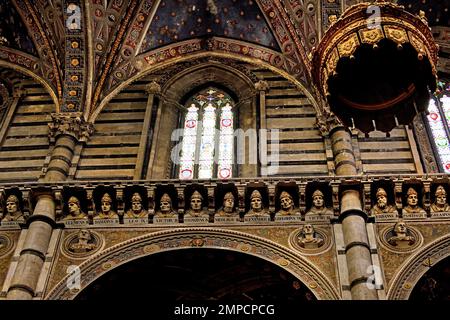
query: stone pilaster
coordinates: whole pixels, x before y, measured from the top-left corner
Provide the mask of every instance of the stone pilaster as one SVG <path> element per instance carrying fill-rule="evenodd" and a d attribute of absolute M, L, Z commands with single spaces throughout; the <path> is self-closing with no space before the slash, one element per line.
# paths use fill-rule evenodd
<path fill-rule="evenodd" d="M 47 253 L 55 222 L 56 207 L 54 198 L 50 190 L 36 195 L 36 205 L 33 214 L 28 220 L 28 229 L 24 243 L 7 295 L 7 299 L 14 300 L 28 300 L 35 297 L 37 284 L 40 277 Z M 76 143 L 86 141 L 90 134 L 93 132 L 92 125 L 87 123 L 82 119 L 81 114 L 74 113 L 72 114 L 52 114 L 53 121 L 49 126 L 49 136 L 50 142 L 54 144 L 51 155 L 46 174 L 43 180 L 46 182 L 59 181 L 64 181 L 68 175 Z"/>

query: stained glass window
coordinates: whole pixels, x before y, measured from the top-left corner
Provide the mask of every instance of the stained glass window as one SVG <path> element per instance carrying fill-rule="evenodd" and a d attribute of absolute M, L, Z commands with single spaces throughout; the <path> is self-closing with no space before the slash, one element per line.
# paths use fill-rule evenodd
<path fill-rule="evenodd" d="M 182 148 L 178 174 L 180 179 L 190 180 L 195 178 L 202 179 L 209 179 L 217 177 L 219 179 L 230 179 L 233 175 L 234 145 L 234 131 L 233 110 L 234 102 L 231 97 L 224 92 L 216 88 L 210 87 L 199 92 L 189 99 L 187 104 L 188 108 L 184 120 Z"/>
<path fill-rule="evenodd" d="M 429 113 L 427 117 L 430 130 L 442 169 L 446 173 L 450 173 L 450 83 L 441 81 L 438 84 L 438 89 L 435 96 L 430 100 L 428 109 Z"/>

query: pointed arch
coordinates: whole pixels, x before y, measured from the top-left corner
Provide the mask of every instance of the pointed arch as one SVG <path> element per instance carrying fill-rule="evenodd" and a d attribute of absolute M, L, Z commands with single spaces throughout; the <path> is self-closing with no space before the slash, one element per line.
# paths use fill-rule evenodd
<path fill-rule="evenodd" d="M 338 291 L 329 279 L 315 266 L 292 250 L 266 239 L 236 231 L 206 228 L 187 228 L 156 232 L 135 238 L 114 246 L 103 251 L 79 265 L 81 273 L 81 290 L 107 272 L 130 261 L 159 252 L 189 248 L 205 248 L 222 249 L 241 252 L 258 257 L 278 265 L 293 275 L 310 289 L 318 300 L 331 300 L 340 299 Z M 66 284 L 70 276 L 69 274 L 45 295 L 45 299 L 73 299 L 79 292 L 68 289 Z"/>
<path fill-rule="evenodd" d="M 450 256 L 450 235 L 446 235 L 440 238 L 439 238 L 422 248 L 417 252 L 406 260 L 400 270 L 392 280 L 392 283 L 387 294 L 387 299 L 391 300 L 404 300 L 408 299 L 414 287 L 420 279 L 430 268 L 430 264 L 434 265 L 445 258 Z M 428 261 L 429 263 L 424 263 Z"/>

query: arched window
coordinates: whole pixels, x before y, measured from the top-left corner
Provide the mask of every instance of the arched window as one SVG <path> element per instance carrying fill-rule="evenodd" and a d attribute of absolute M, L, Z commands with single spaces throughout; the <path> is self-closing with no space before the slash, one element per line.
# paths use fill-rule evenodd
<path fill-rule="evenodd" d="M 224 179 L 228 179 L 233 176 L 234 144 L 234 121 L 233 113 L 234 101 L 228 94 L 214 87 L 210 87 L 200 91 L 187 100 L 186 106 L 188 110 L 184 120 L 184 126 L 181 156 L 179 163 L 178 175 L 180 179 L 209 179 L 213 178 Z"/>
<path fill-rule="evenodd" d="M 430 99 L 428 110 L 429 114 L 427 117 L 430 130 L 432 137 L 439 159 L 441 167 L 445 173 L 450 173 L 450 83 L 441 81 L 438 84 L 438 89 L 436 95 Z"/>

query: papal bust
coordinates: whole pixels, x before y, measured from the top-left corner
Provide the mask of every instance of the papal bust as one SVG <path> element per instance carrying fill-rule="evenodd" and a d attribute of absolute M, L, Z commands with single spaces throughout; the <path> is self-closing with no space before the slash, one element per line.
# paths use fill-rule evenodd
<path fill-rule="evenodd" d="M 63 220 L 72 220 L 87 219 L 88 217 L 83 211 L 82 213 L 80 202 L 77 197 L 73 196 L 71 196 L 68 200 L 68 212 L 69 212 Z"/>
<path fill-rule="evenodd" d="M 20 208 L 19 204 L 19 200 L 17 196 L 13 194 L 10 194 L 6 200 L 6 214 L 3 219 L 3 221 L 7 221 L 7 222 L 11 221 L 15 221 L 24 222 L 25 218 Z"/>
<path fill-rule="evenodd" d="M 208 212 L 203 208 L 203 197 L 200 192 L 199 193 L 197 190 L 192 193 L 190 201 L 190 207 L 187 211 L 185 215 L 185 217 L 205 217 L 209 216 Z"/>

